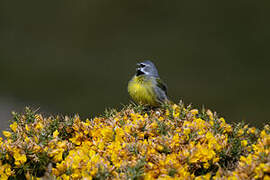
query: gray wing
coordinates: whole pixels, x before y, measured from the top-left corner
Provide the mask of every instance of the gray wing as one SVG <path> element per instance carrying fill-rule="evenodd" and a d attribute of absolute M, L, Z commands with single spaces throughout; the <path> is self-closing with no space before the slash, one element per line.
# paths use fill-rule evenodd
<path fill-rule="evenodd" d="M 156 78 L 156 83 L 157 87 L 155 89 L 157 96 L 158 100 L 162 102 L 163 102 L 168 99 L 167 96 L 167 86 L 160 78 Z"/>

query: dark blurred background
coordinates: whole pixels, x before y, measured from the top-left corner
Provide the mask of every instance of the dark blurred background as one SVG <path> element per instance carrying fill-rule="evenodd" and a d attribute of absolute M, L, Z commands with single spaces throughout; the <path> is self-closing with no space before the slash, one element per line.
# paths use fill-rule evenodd
<path fill-rule="evenodd" d="M 0 116 L 1 124 L 0 129 L 5 129 L 11 117 L 11 110 L 22 111 L 26 105 L 36 108 L 40 107 L 40 112 L 65 114 L 70 115 L 78 113 L 84 118 L 101 114 L 105 108 L 120 108 L 122 104 L 129 104 L 129 98 L 126 90 L 127 82 L 134 75 L 136 63 L 147 58 L 153 60 L 157 66 L 161 77 L 168 84 L 170 97 L 177 102 L 181 99 L 187 104 L 191 103 L 196 107 L 204 106 L 216 111 L 230 122 L 238 122 L 244 120 L 258 127 L 269 121 L 269 108 L 270 90 L 269 77 L 270 53 L 269 49 L 270 31 L 270 1 L 241 0 L 237 1 L 185 1 L 143 0 L 130 1 L 122 0 L 39 1 L 33 0 L 20 1 L 0 0 Z"/>

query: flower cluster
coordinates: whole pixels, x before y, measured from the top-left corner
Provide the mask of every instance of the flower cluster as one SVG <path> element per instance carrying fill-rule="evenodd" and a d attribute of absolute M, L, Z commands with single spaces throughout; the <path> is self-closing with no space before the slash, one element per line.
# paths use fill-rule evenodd
<path fill-rule="evenodd" d="M 51 117 L 45 118 L 41 115 L 26 108 L 26 112 L 22 115 L 14 113 L 14 118 L 9 131 L 3 131 L 4 139 L 0 139 L 0 179 L 17 178 L 31 179 L 46 176 L 60 180 L 79 179 L 180 179 L 242 179 L 246 178 L 263 179 L 270 179 L 270 129 L 267 124 L 262 131 L 244 124 L 229 125 L 225 120 L 209 110 L 203 110 L 192 109 L 191 106 L 185 107 L 182 102 L 181 104 L 167 105 L 158 109 L 149 109 L 138 106 L 127 106 L 118 112 L 114 110 L 107 111 L 104 116 L 91 119 L 81 120 L 79 116 L 69 117 Z"/>
<path fill-rule="evenodd" d="M 262 131 L 261 130 L 260 135 L 256 143 L 251 145 L 249 148 L 250 153 L 245 156 L 241 156 L 240 159 L 238 166 L 234 171 L 230 172 L 227 176 L 228 178 L 247 179 L 251 177 L 255 179 L 270 179 L 270 129 L 269 125 L 266 125 Z M 254 133 L 254 128 L 249 130 L 250 133 Z M 246 143 L 242 143 L 245 147 L 247 144 L 247 142 L 243 141 Z"/>

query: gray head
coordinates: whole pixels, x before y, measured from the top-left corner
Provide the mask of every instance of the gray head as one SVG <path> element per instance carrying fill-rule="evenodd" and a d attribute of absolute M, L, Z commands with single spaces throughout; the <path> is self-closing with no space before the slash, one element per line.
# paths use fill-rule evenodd
<path fill-rule="evenodd" d="M 136 74 L 137 76 L 142 75 L 148 75 L 152 76 L 159 77 L 158 72 L 154 64 L 154 63 L 149 60 L 146 60 L 146 61 L 139 63 L 137 63 Z"/>

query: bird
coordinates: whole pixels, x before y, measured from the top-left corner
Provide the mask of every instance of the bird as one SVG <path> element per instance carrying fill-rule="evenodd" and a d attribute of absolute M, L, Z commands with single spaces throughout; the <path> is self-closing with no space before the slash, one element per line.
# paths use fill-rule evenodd
<path fill-rule="evenodd" d="M 156 67 L 152 61 L 148 60 L 138 63 L 137 64 L 136 73 L 128 83 L 128 92 L 131 97 L 135 103 L 146 106 L 154 107 L 158 107 L 167 102 L 168 101 L 167 92 L 167 85 L 163 82 L 159 76 L 158 71 Z"/>

